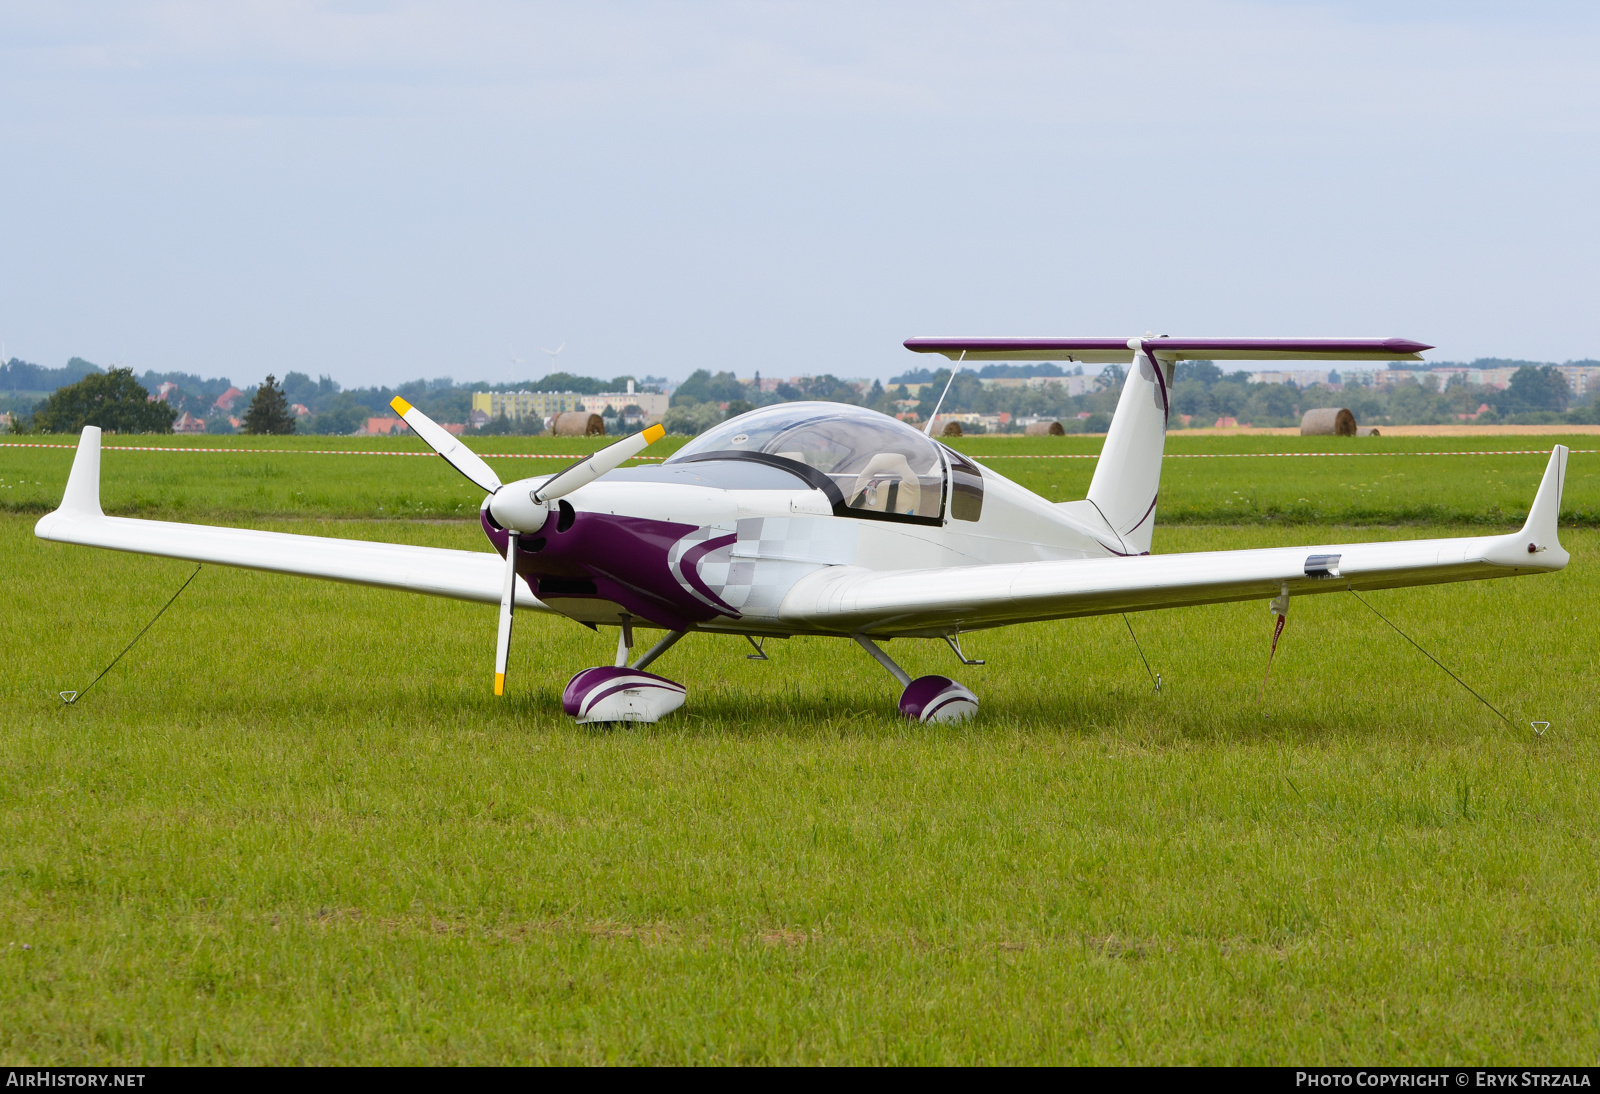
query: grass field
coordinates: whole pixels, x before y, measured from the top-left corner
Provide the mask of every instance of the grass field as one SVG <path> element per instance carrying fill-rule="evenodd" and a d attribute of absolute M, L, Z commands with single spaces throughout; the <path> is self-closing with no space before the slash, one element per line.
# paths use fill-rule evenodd
<path fill-rule="evenodd" d="M 1214 438 L 1175 434 L 1168 438 L 1160 511 L 1162 523 L 1516 523 L 1526 514 L 1554 442 L 1574 448 L 1563 500 L 1564 522 L 1600 528 L 1600 436 L 1354 438 L 1253 436 Z M 228 453 L 120 451 L 106 454 L 103 500 L 108 512 L 172 519 L 232 519 L 270 514 L 303 517 L 434 518 L 471 517 L 482 495 L 434 455 L 376 455 L 427 452 L 416 438 L 240 437 L 108 437 L 106 447 L 159 445 L 165 448 L 230 448 Z M 1085 496 L 1103 437 L 967 438 L 954 443 L 994 469 L 1056 502 Z M 72 437 L 29 437 L 16 443 L 58 445 L 54 448 L 0 447 L 0 511 L 40 514 L 55 506 L 71 460 Z M 593 438 L 472 438 L 473 447 L 487 455 L 512 454 L 492 462 L 506 479 L 557 471 L 561 460 L 527 456 L 588 453 L 604 443 Z M 1519 456 L 1427 456 L 1414 453 L 1478 451 L 1528 450 Z M 684 442 L 673 436 L 650 447 L 651 456 L 668 455 Z M 1268 453 L 1346 453 L 1335 457 L 1273 456 Z M 315 455 L 332 449 L 353 455 Z"/>
<path fill-rule="evenodd" d="M 658 726 L 577 728 L 559 714 L 559 688 L 577 668 L 608 662 L 614 637 L 545 617 L 520 619 L 508 701 L 491 697 L 492 608 L 209 567 L 118 668 L 71 708 L 54 694 L 89 682 L 193 569 L 182 564 L 38 542 L 25 495 L 0 516 L 0 565 L 13 592 L 13 624 L 0 632 L 0 1060 L 8 1064 L 150 1062 L 1213 1062 L 1596 1063 L 1600 1053 L 1600 864 L 1597 858 L 1596 615 L 1600 530 L 1562 529 L 1574 563 L 1560 575 L 1369 595 L 1371 601 L 1511 715 L 1507 727 L 1345 594 L 1296 600 L 1263 705 L 1256 706 L 1272 619 L 1260 603 L 1136 615 L 1132 622 L 1164 688 L 1153 694 L 1120 617 L 1035 625 L 970 638 L 984 668 L 958 667 L 942 644 L 898 642 L 891 649 L 914 671 L 954 674 L 984 699 L 979 719 L 959 729 L 915 727 L 893 717 L 895 683 L 846 642 L 770 642 L 771 662 L 749 662 L 739 640 L 691 636 L 658 665 L 690 688 L 689 705 Z M 436 518 L 471 497 L 435 459 L 118 453 L 105 457 L 107 507 L 208 519 L 225 512 L 271 528 L 479 549 L 474 524 Z M 1540 457 L 1355 457 L 1403 467 L 1411 500 L 1438 494 L 1475 522 L 1528 505 Z M 1193 523 L 1157 530 L 1161 551 L 1480 532 L 1472 526 L 1279 526 L 1257 510 L 1232 527 Z M 1281 496 L 1303 472 L 1287 458 L 1168 461 L 1165 497 Z M 58 497 L 70 453 L 0 451 L 1 479 L 31 473 L 40 499 Z M 1080 495 L 1093 461 L 1013 461 L 1036 474 Z M 1598 456 L 1574 456 L 1566 496 L 1594 486 Z M 1177 438 L 1198 451 L 1294 440 Z M 1314 516 L 1339 498 L 1335 477 L 1318 478 Z M 1468 467 L 1494 466 L 1495 497 Z"/>

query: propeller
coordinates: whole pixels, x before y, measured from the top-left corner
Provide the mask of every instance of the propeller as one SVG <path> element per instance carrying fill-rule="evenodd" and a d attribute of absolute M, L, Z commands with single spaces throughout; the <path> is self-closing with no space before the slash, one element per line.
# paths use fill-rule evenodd
<path fill-rule="evenodd" d="M 492 494 L 500 490 L 502 486 L 500 479 L 488 465 L 447 430 L 437 424 L 403 398 L 397 397 L 390 402 L 392 407 L 414 432 L 458 471 L 479 487 Z"/>
<path fill-rule="evenodd" d="M 395 397 L 390 404 L 411 429 L 463 476 L 490 494 L 488 508 L 495 522 L 509 532 L 498 628 L 495 671 L 495 695 L 503 695 L 514 609 L 516 571 L 522 534 L 536 533 L 544 526 L 554 501 L 588 484 L 633 457 L 666 434 L 659 423 L 614 443 L 543 481 L 524 479 L 505 485 L 481 457 L 403 398 Z"/>

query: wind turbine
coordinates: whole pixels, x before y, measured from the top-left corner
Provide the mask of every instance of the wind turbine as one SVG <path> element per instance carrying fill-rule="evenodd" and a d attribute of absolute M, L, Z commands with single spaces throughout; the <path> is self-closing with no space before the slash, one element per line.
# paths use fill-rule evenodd
<path fill-rule="evenodd" d="M 551 366 L 550 370 L 553 374 L 556 370 L 557 358 L 564 348 L 566 343 L 564 340 L 554 351 L 544 347 L 540 347 L 541 351 L 550 356 Z"/>

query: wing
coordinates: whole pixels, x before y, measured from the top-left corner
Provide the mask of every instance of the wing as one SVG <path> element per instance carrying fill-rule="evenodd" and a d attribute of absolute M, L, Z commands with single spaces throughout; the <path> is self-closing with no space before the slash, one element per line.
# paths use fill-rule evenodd
<path fill-rule="evenodd" d="M 491 604 L 500 603 L 506 563 L 496 554 L 104 516 L 99 500 L 100 430 L 86 426 L 71 471 L 61 507 L 38 520 L 35 535 L 46 540 L 400 590 Z M 517 608 L 549 611 L 520 578 L 516 593 Z"/>
<path fill-rule="evenodd" d="M 1292 594 L 1323 593 L 1441 583 L 1561 570 L 1570 558 L 1557 539 L 1557 520 L 1568 449 L 1557 445 L 1523 529 L 1516 533 L 1494 536 L 1214 552 L 897 571 L 870 571 L 855 567 L 831 567 L 804 578 L 785 596 L 780 619 L 801 629 L 884 636 L 938 635 L 1028 621 L 1275 597 L 1286 589 Z"/>

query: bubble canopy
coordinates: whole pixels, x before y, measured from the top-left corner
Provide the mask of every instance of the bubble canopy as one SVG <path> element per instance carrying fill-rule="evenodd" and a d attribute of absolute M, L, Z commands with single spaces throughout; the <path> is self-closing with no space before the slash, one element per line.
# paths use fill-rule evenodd
<path fill-rule="evenodd" d="M 748 460 L 789 468 L 831 496 L 838 514 L 901 521 L 938 523 L 942 517 L 945 473 L 939 446 L 917 430 L 896 419 L 862 407 L 826 402 L 792 402 L 754 410 L 709 429 L 664 462 L 668 465 L 713 460 Z"/>

